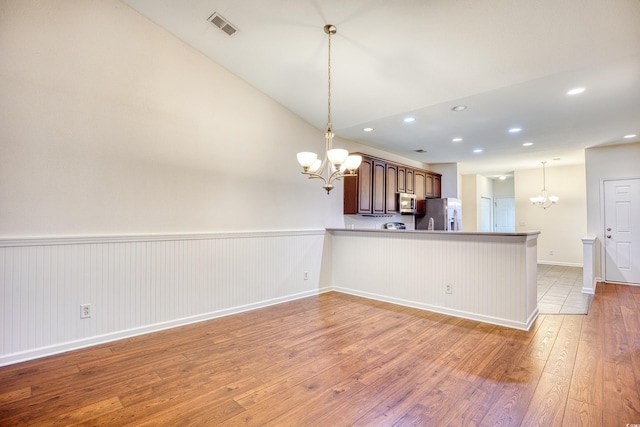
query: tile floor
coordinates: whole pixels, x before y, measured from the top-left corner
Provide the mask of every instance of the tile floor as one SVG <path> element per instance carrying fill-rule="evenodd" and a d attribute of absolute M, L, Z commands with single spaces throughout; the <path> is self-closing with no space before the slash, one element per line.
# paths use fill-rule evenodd
<path fill-rule="evenodd" d="M 538 306 L 540 314 L 587 314 L 593 295 L 583 294 L 581 290 L 583 285 L 582 267 L 572 267 L 552 265 L 538 264 L 537 284 L 538 290 Z"/>

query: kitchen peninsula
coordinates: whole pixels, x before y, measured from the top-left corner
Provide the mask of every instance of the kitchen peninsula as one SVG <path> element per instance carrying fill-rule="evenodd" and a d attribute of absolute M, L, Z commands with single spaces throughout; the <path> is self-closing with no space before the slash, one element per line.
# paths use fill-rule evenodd
<path fill-rule="evenodd" d="M 332 241 L 332 274 L 333 288 L 340 292 L 518 329 L 528 330 L 537 316 L 537 239 L 540 232 L 506 233 L 455 232 L 365 229 L 333 229 L 327 229 Z"/>

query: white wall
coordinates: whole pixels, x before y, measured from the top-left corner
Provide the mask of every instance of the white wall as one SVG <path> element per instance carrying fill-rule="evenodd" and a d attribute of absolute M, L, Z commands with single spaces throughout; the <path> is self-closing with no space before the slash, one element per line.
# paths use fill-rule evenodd
<path fill-rule="evenodd" d="M 343 227 L 341 182 L 328 197 L 318 181 L 301 176 L 295 153 L 305 150 L 320 152 L 324 149 L 323 130 L 315 128 L 117 0 L 34 2 L 17 0 L 0 2 L 0 365 L 102 341 L 177 325 L 320 292 L 331 282 L 331 251 L 324 241 L 324 227 Z M 79 319 L 79 304 L 90 303 L 95 314 L 89 319 Z M 364 147 L 337 139 L 336 145 L 359 151 Z M 302 271 L 311 273 L 307 282 L 302 279 Z M 376 150 L 368 150 L 383 157 L 394 158 Z"/>
<path fill-rule="evenodd" d="M 446 198 L 460 198 L 461 190 L 462 185 L 457 163 L 444 163 L 440 164 L 433 164 L 428 166 L 427 169 L 442 175 L 441 182 L 441 197 Z"/>
<path fill-rule="evenodd" d="M 514 177 L 502 181 L 494 180 L 478 175 L 462 175 L 463 192 L 463 231 L 476 231 L 480 229 L 481 197 L 493 198 L 501 196 L 511 196 L 515 198 L 516 232 L 537 230 L 541 232 L 538 242 L 538 261 L 542 263 L 577 266 L 583 266 L 581 238 L 587 233 L 586 220 L 587 216 L 585 187 L 586 182 L 584 165 L 570 165 L 572 166 L 547 167 L 547 190 L 560 197 L 559 203 L 545 210 L 530 203 L 529 198 L 540 193 L 542 186 L 542 168 L 514 171 Z"/>
<path fill-rule="evenodd" d="M 601 263 L 596 263 L 594 275 L 599 278 L 603 278 L 603 253 L 602 242 L 604 241 L 603 222 L 602 192 L 604 179 L 640 178 L 640 141 L 628 144 L 588 148 L 585 152 L 586 182 L 586 198 L 588 214 L 587 225 L 587 234 L 598 238 L 594 246 L 596 259 L 602 259 Z"/>
<path fill-rule="evenodd" d="M 52 2 L 4 2 L 0 17 L 2 66 L 0 70 L 1 135 L 0 156 L 0 237 L 26 236 L 147 233 L 316 228 L 341 225 L 342 185 L 329 197 L 321 189 L 319 184 L 300 175 L 296 152 L 324 149 L 323 133 L 118 1 L 91 2 L 67 0 Z"/>
<path fill-rule="evenodd" d="M 493 184 L 491 179 L 480 175 L 462 175 L 462 203 L 463 225 L 462 227 L 463 231 L 474 232 L 480 230 L 482 221 L 481 214 L 481 200 L 483 197 L 493 199 Z"/>
<path fill-rule="evenodd" d="M 508 177 L 504 180 L 494 179 L 493 182 L 493 193 L 494 197 L 515 197 L 515 192 L 514 181 L 513 177 Z"/>
<path fill-rule="evenodd" d="M 516 205 L 516 232 L 537 230 L 541 232 L 538 241 L 538 262 L 554 264 L 582 266 L 582 244 L 581 239 L 585 234 L 587 229 L 586 190 L 585 165 L 557 166 L 546 166 L 546 187 L 550 194 L 558 196 L 559 200 L 558 204 L 546 209 L 530 203 L 529 198 L 540 194 L 542 187 L 542 167 L 534 169 L 515 171 L 514 177 Z"/>

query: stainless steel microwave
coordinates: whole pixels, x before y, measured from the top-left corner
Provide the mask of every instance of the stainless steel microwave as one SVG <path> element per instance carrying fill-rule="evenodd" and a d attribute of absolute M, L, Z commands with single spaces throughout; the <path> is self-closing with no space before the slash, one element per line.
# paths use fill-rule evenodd
<path fill-rule="evenodd" d="M 398 193 L 398 206 L 401 214 L 415 214 L 416 210 L 416 197 L 414 194 L 404 193 Z"/>

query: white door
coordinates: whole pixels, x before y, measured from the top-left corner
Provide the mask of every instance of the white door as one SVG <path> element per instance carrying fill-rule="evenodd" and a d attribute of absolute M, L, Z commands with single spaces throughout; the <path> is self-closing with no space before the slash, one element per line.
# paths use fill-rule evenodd
<path fill-rule="evenodd" d="M 492 232 L 491 219 L 492 218 L 491 211 L 491 198 L 481 197 L 481 219 L 480 217 L 481 223 L 480 232 Z"/>
<path fill-rule="evenodd" d="M 496 197 L 495 202 L 495 232 L 500 232 L 511 233 L 515 232 L 515 208 L 514 197 Z"/>
<path fill-rule="evenodd" d="M 622 180 L 608 180 L 604 182 L 604 222 L 605 268 L 605 281 L 624 283 L 640 284 L 640 179 L 624 179 Z"/>

